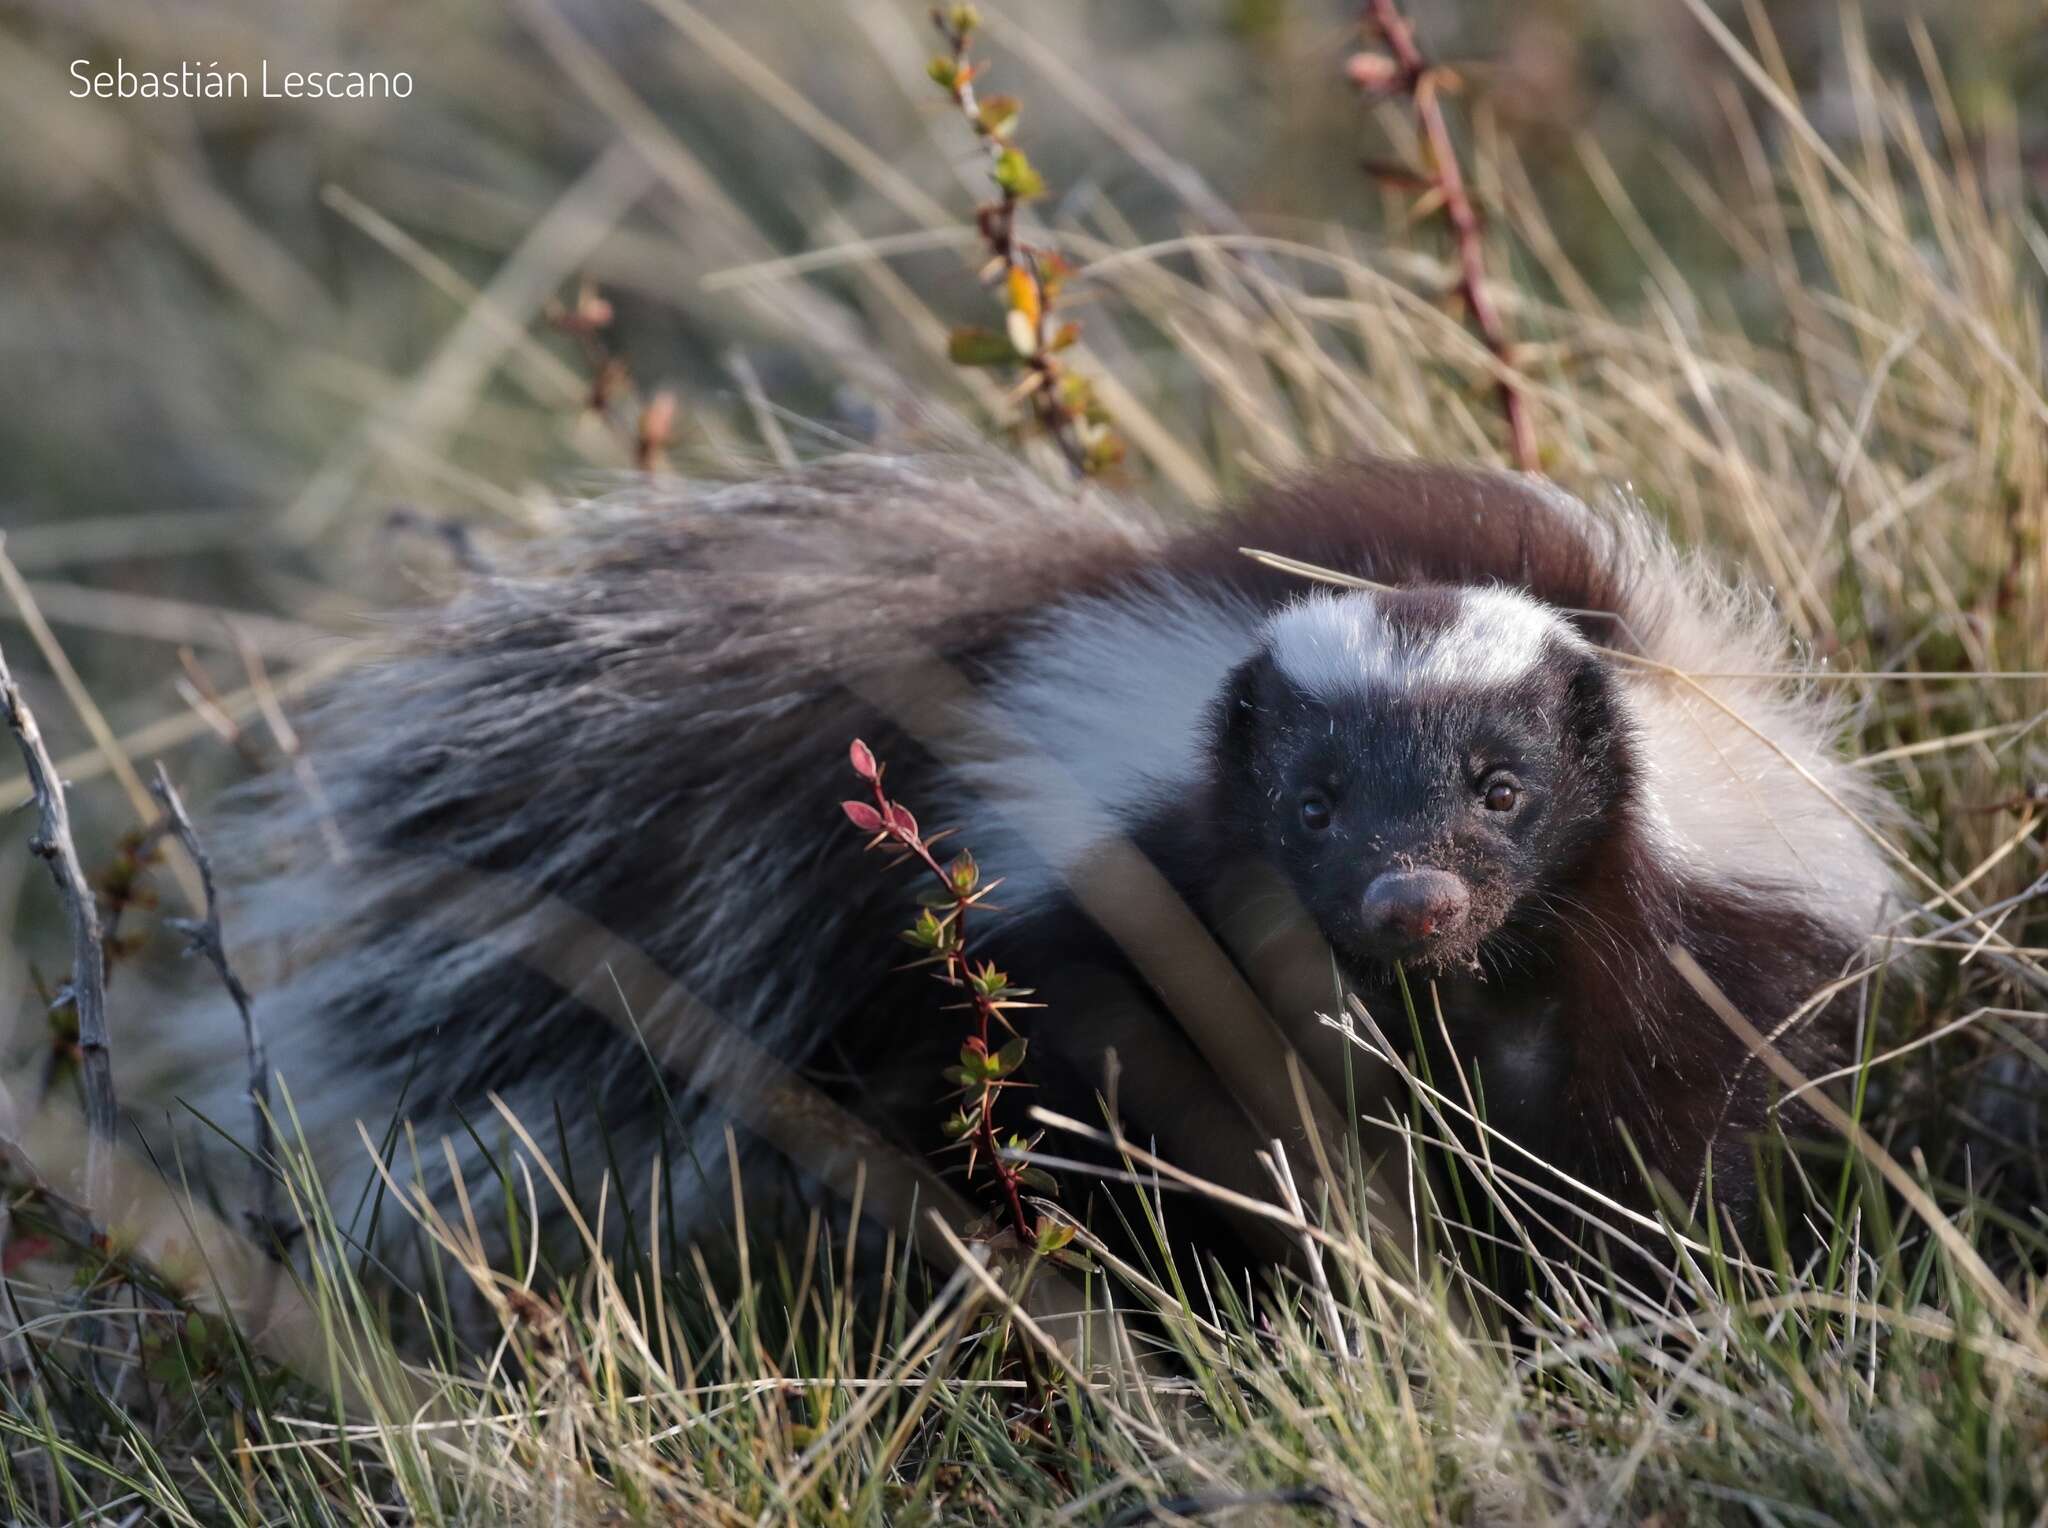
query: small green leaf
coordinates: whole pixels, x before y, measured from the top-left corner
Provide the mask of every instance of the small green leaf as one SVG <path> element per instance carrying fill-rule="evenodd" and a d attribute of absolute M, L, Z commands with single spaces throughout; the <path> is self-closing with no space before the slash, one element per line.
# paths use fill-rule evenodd
<path fill-rule="evenodd" d="M 1007 147 L 997 158 L 992 174 L 997 185 L 1008 195 L 1017 200 L 1028 200 L 1044 195 L 1046 188 L 1043 179 L 1021 151 Z"/>
<path fill-rule="evenodd" d="M 956 364 L 966 366 L 990 366 L 1011 364 L 1020 358 L 1006 335 L 976 327 L 955 329 L 948 338 L 948 356 Z"/>
<path fill-rule="evenodd" d="M 971 893 L 979 883 L 980 869 L 970 852 L 963 851 L 947 868 L 949 883 L 961 894 Z"/>
<path fill-rule="evenodd" d="M 1039 1255 L 1048 1256 L 1059 1251 L 1072 1242 L 1076 1234 L 1075 1227 L 1046 1216 L 1038 1221 L 1036 1229 L 1036 1249 Z"/>
<path fill-rule="evenodd" d="M 1098 474 L 1119 465 L 1124 459 L 1125 447 L 1121 438 L 1106 431 L 1101 437 L 1087 447 L 1084 468 L 1090 474 Z"/>
<path fill-rule="evenodd" d="M 988 1062 L 988 1071 L 991 1076 L 999 1078 L 1013 1074 L 1022 1066 L 1028 1047 L 1026 1038 L 1018 1035 L 1000 1048 Z"/>
<path fill-rule="evenodd" d="M 947 932 L 947 926 L 929 906 L 920 911 L 917 922 L 902 935 L 905 941 L 920 949 L 935 950 L 941 948 Z"/>
<path fill-rule="evenodd" d="M 963 1046 L 959 1054 L 959 1068 L 964 1084 L 975 1085 L 990 1080 L 1000 1075 L 996 1068 L 996 1061 L 978 1047 L 978 1041 Z"/>

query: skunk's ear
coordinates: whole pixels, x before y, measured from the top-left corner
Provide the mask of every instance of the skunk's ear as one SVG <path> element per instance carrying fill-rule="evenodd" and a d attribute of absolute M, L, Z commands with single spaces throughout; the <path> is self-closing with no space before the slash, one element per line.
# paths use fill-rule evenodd
<path fill-rule="evenodd" d="M 1575 655 L 1567 684 L 1567 714 L 1569 728 L 1587 759 L 1605 759 L 1625 752 L 1625 711 L 1613 664 L 1599 652 L 1586 652 Z"/>
<path fill-rule="evenodd" d="M 1263 648 L 1230 671 L 1217 698 L 1212 720 L 1219 762 L 1226 777 L 1248 770 L 1255 756 L 1262 717 L 1267 708 L 1276 679 L 1272 657 Z"/>

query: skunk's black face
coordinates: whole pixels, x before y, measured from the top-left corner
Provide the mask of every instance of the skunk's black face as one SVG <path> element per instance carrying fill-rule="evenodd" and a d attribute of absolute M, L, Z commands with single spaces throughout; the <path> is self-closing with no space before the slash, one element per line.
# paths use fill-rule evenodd
<path fill-rule="evenodd" d="M 1216 735 L 1218 779 L 1227 827 L 1281 869 L 1341 960 L 1354 968 L 1383 968 L 1396 960 L 1435 969 L 1470 964 L 1522 914 L 1537 909 L 1611 821 L 1627 785 L 1619 713 L 1605 663 L 1562 621 L 1531 600 L 1504 590 L 1425 589 L 1314 597 L 1273 617 L 1259 652 L 1234 672 L 1223 694 Z"/>

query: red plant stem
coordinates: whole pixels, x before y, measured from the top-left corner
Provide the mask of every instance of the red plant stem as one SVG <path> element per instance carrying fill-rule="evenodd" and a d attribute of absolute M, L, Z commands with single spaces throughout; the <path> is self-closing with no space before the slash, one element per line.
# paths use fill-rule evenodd
<path fill-rule="evenodd" d="M 902 828 L 878 774 L 869 781 L 883 822 L 882 833 L 904 847 L 930 871 L 953 899 L 954 905 L 949 917 L 954 935 L 943 955 L 944 967 L 943 981 L 969 993 L 976 1013 L 978 1042 L 983 1055 L 989 1055 L 993 1022 L 999 1018 L 993 999 L 977 989 L 969 979 L 966 918 L 973 896 L 962 892 L 943 866 L 938 862 L 920 833 Z M 1016 1167 L 1001 1156 L 993 1122 L 994 1097 L 1000 1086 L 995 1082 L 983 1081 L 974 1134 L 975 1148 L 986 1156 L 1001 1187 L 1013 1231 L 1026 1247 L 1033 1245 L 1035 1238 L 1023 1205 Z"/>
<path fill-rule="evenodd" d="M 1367 0 L 1365 24 L 1385 44 L 1398 69 L 1400 90 L 1410 98 L 1429 146 L 1433 186 L 1455 238 L 1461 274 L 1457 289 L 1490 353 L 1503 369 L 1512 367 L 1512 350 L 1504 324 L 1488 290 L 1480 225 L 1465 185 L 1457 152 L 1442 108 L 1436 70 L 1416 44 L 1413 27 L 1394 0 Z M 1541 472 L 1540 457 L 1526 399 L 1510 376 L 1503 374 L 1496 384 L 1510 434 L 1512 456 L 1518 468 L 1531 473 Z"/>

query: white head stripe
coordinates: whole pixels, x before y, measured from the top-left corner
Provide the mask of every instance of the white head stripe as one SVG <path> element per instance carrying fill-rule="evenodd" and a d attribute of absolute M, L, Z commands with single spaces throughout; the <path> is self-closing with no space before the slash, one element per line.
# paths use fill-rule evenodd
<path fill-rule="evenodd" d="M 1529 596 L 1504 588 L 1468 588 L 1457 591 L 1457 619 L 1439 632 L 1398 632 L 1388 621 L 1373 594 L 1363 591 L 1335 595 L 1318 592 L 1274 615 L 1267 624 L 1267 638 L 1279 669 L 1291 680 L 1313 694 L 1336 694 L 1364 689 L 1455 682 L 1485 686 L 1511 683 L 1529 673 L 1540 661 L 1547 641 L 1581 647 L 1584 641 L 1553 612 Z"/>

